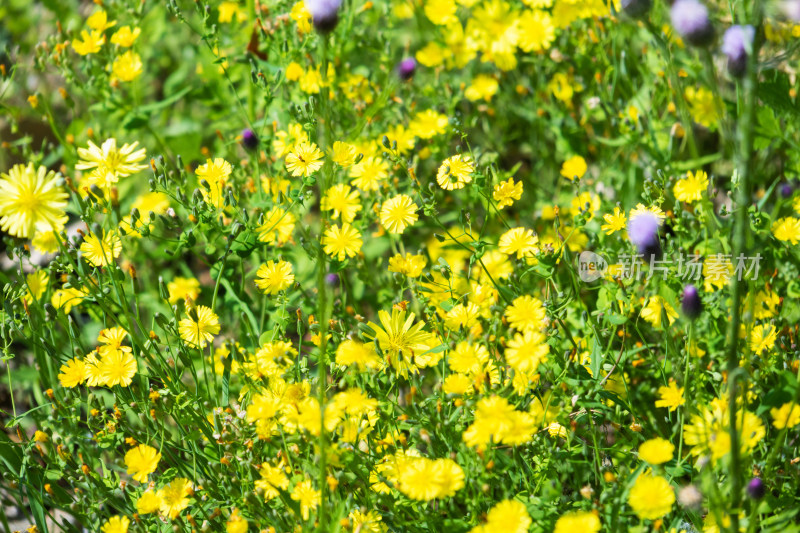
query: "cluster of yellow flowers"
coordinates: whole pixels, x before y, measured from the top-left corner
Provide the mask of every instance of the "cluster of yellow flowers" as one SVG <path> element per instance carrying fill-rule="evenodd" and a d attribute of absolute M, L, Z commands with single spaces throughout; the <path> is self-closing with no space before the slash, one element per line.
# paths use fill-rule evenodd
<path fill-rule="evenodd" d="M 120 327 L 113 327 L 101 331 L 97 339 L 100 345 L 83 359 L 73 358 L 61 366 L 58 378 L 63 386 L 72 388 L 84 383 L 90 386 L 103 386 L 112 387 L 118 385 L 125 387 L 130 385 L 137 370 L 137 364 L 132 352 L 132 348 L 123 344 L 129 333 Z"/>
<path fill-rule="evenodd" d="M 120 53 L 110 65 L 112 85 L 115 81 L 131 82 L 142 74 L 143 68 L 141 57 L 131 49 L 141 32 L 140 28 L 127 25 L 121 27 L 111 35 L 110 42 L 120 48 L 129 48 L 124 52 Z M 116 25 L 116 21 L 108 21 L 107 13 L 103 10 L 98 10 L 87 19 L 86 23 L 90 30 L 81 30 L 81 40 L 72 40 L 72 48 L 79 54 L 83 56 L 99 53 L 106 42 L 106 31 Z"/>

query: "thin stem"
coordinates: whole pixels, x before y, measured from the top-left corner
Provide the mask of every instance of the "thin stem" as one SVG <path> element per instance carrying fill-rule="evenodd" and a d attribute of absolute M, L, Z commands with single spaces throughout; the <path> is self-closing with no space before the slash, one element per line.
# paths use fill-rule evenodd
<path fill-rule="evenodd" d="M 753 154 L 755 114 L 757 102 L 758 72 L 757 60 L 762 38 L 760 32 L 753 41 L 753 50 L 749 57 L 747 73 L 745 78 L 742 82 L 743 106 L 738 125 L 739 145 L 737 163 L 739 178 L 733 242 L 733 258 L 744 253 L 748 231 L 748 208 L 750 201 L 750 183 L 753 171 L 754 161 Z M 739 312 L 744 286 L 742 275 L 731 279 L 731 317 L 727 334 L 727 373 L 731 454 L 729 473 L 731 484 L 731 497 L 729 513 L 731 521 L 731 531 L 739 532 L 739 510 L 742 500 L 742 464 L 739 434 L 737 430 L 737 379 L 743 377 L 739 365 L 738 335 L 741 319 Z M 762 13 L 760 0 L 755 0 L 752 13 L 752 23 L 755 28 L 760 28 Z"/>

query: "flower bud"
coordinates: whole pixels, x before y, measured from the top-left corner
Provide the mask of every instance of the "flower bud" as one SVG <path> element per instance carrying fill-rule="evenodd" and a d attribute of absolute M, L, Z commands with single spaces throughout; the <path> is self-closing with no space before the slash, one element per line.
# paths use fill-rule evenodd
<path fill-rule="evenodd" d="M 693 46 L 702 47 L 710 45 L 714 38 L 715 34 L 714 28 L 710 20 L 707 8 L 697 0 L 678 0 L 672 5 L 671 12 L 671 20 L 673 26 L 680 36 Z"/>
<path fill-rule="evenodd" d="M 736 25 L 728 28 L 723 36 L 723 42 L 721 50 L 727 57 L 728 61 L 728 71 L 734 77 L 740 78 L 744 75 L 747 69 L 747 63 L 748 49 L 751 48 L 754 37 L 755 31 L 752 26 L 742 26 Z"/>
<path fill-rule="evenodd" d="M 685 287 L 683 293 L 682 304 L 681 304 L 683 313 L 689 318 L 693 320 L 701 314 L 703 306 L 698 290 L 695 286 L 690 284 Z"/>
<path fill-rule="evenodd" d="M 337 274 L 333 273 L 329 273 L 328 275 L 327 273 L 325 280 L 328 286 L 334 287 L 338 286 L 339 282 L 339 277 Z"/>
<path fill-rule="evenodd" d="M 404 59 L 398 64 L 397 69 L 397 73 L 399 77 L 403 80 L 408 80 L 413 77 L 417 65 L 417 61 L 413 57 L 409 57 Z"/>
<path fill-rule="evenodd" d="M 324 34 L 332 31 L 336 26 L 338 22 L 338 11 L 341 5 L 341 0 L 305 0 L 305 6 L 311 15 L 313 24 L 317 31 Z"/>
<path fill-rule="evenodd" d="M 257 136 L 254 131 L 248 128 L 242 131 L 242 143 L 245 148 L 251 150 L 256 148 L 259 144 L 259 140 Z"/>
<path fill-rule="evenodd" d="M 658 236 L 659 224 L 659 220 L 657 216 L 649 212 L 645 212 L 636 215 L 630 219 L 628 226 L 628 233 L 630 241 L 636 246 L 639 253 L 645 256 L 644 259 L 648 261 L 651 256 L 660 257 L 661 253 L 661 248 Z"/>
<path fill-rule="evenodd" d="M 766 493 L 766 487 L 763 481 L 759 478 L 755 476 L 748 484 L 746 489 L 748 496 L 752 499 L 760 499 L 764 497 Z"/>

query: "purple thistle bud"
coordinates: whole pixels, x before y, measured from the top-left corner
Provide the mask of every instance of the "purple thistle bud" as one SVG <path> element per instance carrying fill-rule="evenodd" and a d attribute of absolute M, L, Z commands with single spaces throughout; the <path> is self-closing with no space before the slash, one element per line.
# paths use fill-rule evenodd
<path fill-rule="evenodd" d="M 714 38 L 715 34 L 714 28 L 710 21 L 707 8 L 697 0 L 678 0 L 672 5 L 671 12 L 671 16 L 672 24 L 675 29 L 689 44 L 699 47 L 704 47 L 710 45 Z"/>
<path fill-rule="evenodd" d="M 343 0 L 305 0 L 304 5 L 311 15 L 313 24 L 317 31 L 324 34 L 332 31 L 338 23 L 338 12 Z"/>
<path fill-rule="evenodd" d="M 628 233 L 630 241 L 636 246 L 639 253 L 645 256 L 645 260 L 649 260 L 651 256 L 659 257 L 661 253 L 661 249 L 658 235 L 659 225 L 659 220 L 656 215 L 648 211 L 638 214 L 630 219 L 628 226 Z"/>
<path fill-rule="evenodd" d="M 621 0 L 621 6 L 623 11 L 629 16 L 635 18 L 643 17 L 650 9 L 652 4 L 651 0 Z"/>
<path fill-rule="evenodd" d="M 248 128 L 242 131 L 242 143 L 244 147 L 251 150 L 256 148 L 258 146 L 259 140 L 257 136 L 254 131 Z"/>
<path fill-rule="evenodd" d="M 339 276 L 335 273 L 329 273 L 328 275 L 327 273 L 325 280 L 328 285 L 333 287 L 338 286 L 339 282 Z"/>
<path fill-rule="evenodd" d="M 397 69 L 398 76 L 403 80 L 408 80 L 414 75 L 417 65 L 417 61 L 413 57 L 409 57 L 404 59 L 398 64 Z"/>
<path fill-rule="evenodd" d="M 763 481 L 759 478 L 755 477 L 748 483 L 747 488 L 747 493 L 750 498 L 755 499 L 760 499 L 764 497 L 766 493 L 766 487 Z"/>
<path fill-rule="evenodd" d="M 723 42 L 720 50 L 728 57 L 728 69 L 731 75 L 735 77 L 741 77 L 746 73 L 748 50 L 751 48 L 754 37 L 755 31 L 752 26 L 742 26 L 736 25 L 728 28 L 723 36 Z"/>
<path fill-rule="evenodd" d="M 693 320 L 701 314 L 703 306 L 699 293 L 696 287 L 690 284 L 685 287 L 683 293 L 682 304 L 681 304 L 683 313 L 689 318 Z"/>
<path fill-rule="evenodd" d="M 780 193 L 783 198 L 787 198 L 791 197 L 794 191 L 794 187 L 792 183 L 785 183 L 781 185 L 780 189 Z"/>

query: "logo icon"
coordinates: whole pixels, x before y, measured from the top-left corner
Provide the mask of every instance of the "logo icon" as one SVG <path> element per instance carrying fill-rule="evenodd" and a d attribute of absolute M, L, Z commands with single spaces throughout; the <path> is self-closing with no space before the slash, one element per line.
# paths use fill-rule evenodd
<path fill-rule="evenodd" d="M 581 280 L 585 282 L 591 282 L 603 277 L 608 269 L 608 264 L 602 256 L 590 251 L 583 251 L 578 258 L 578 273 Z"/>

